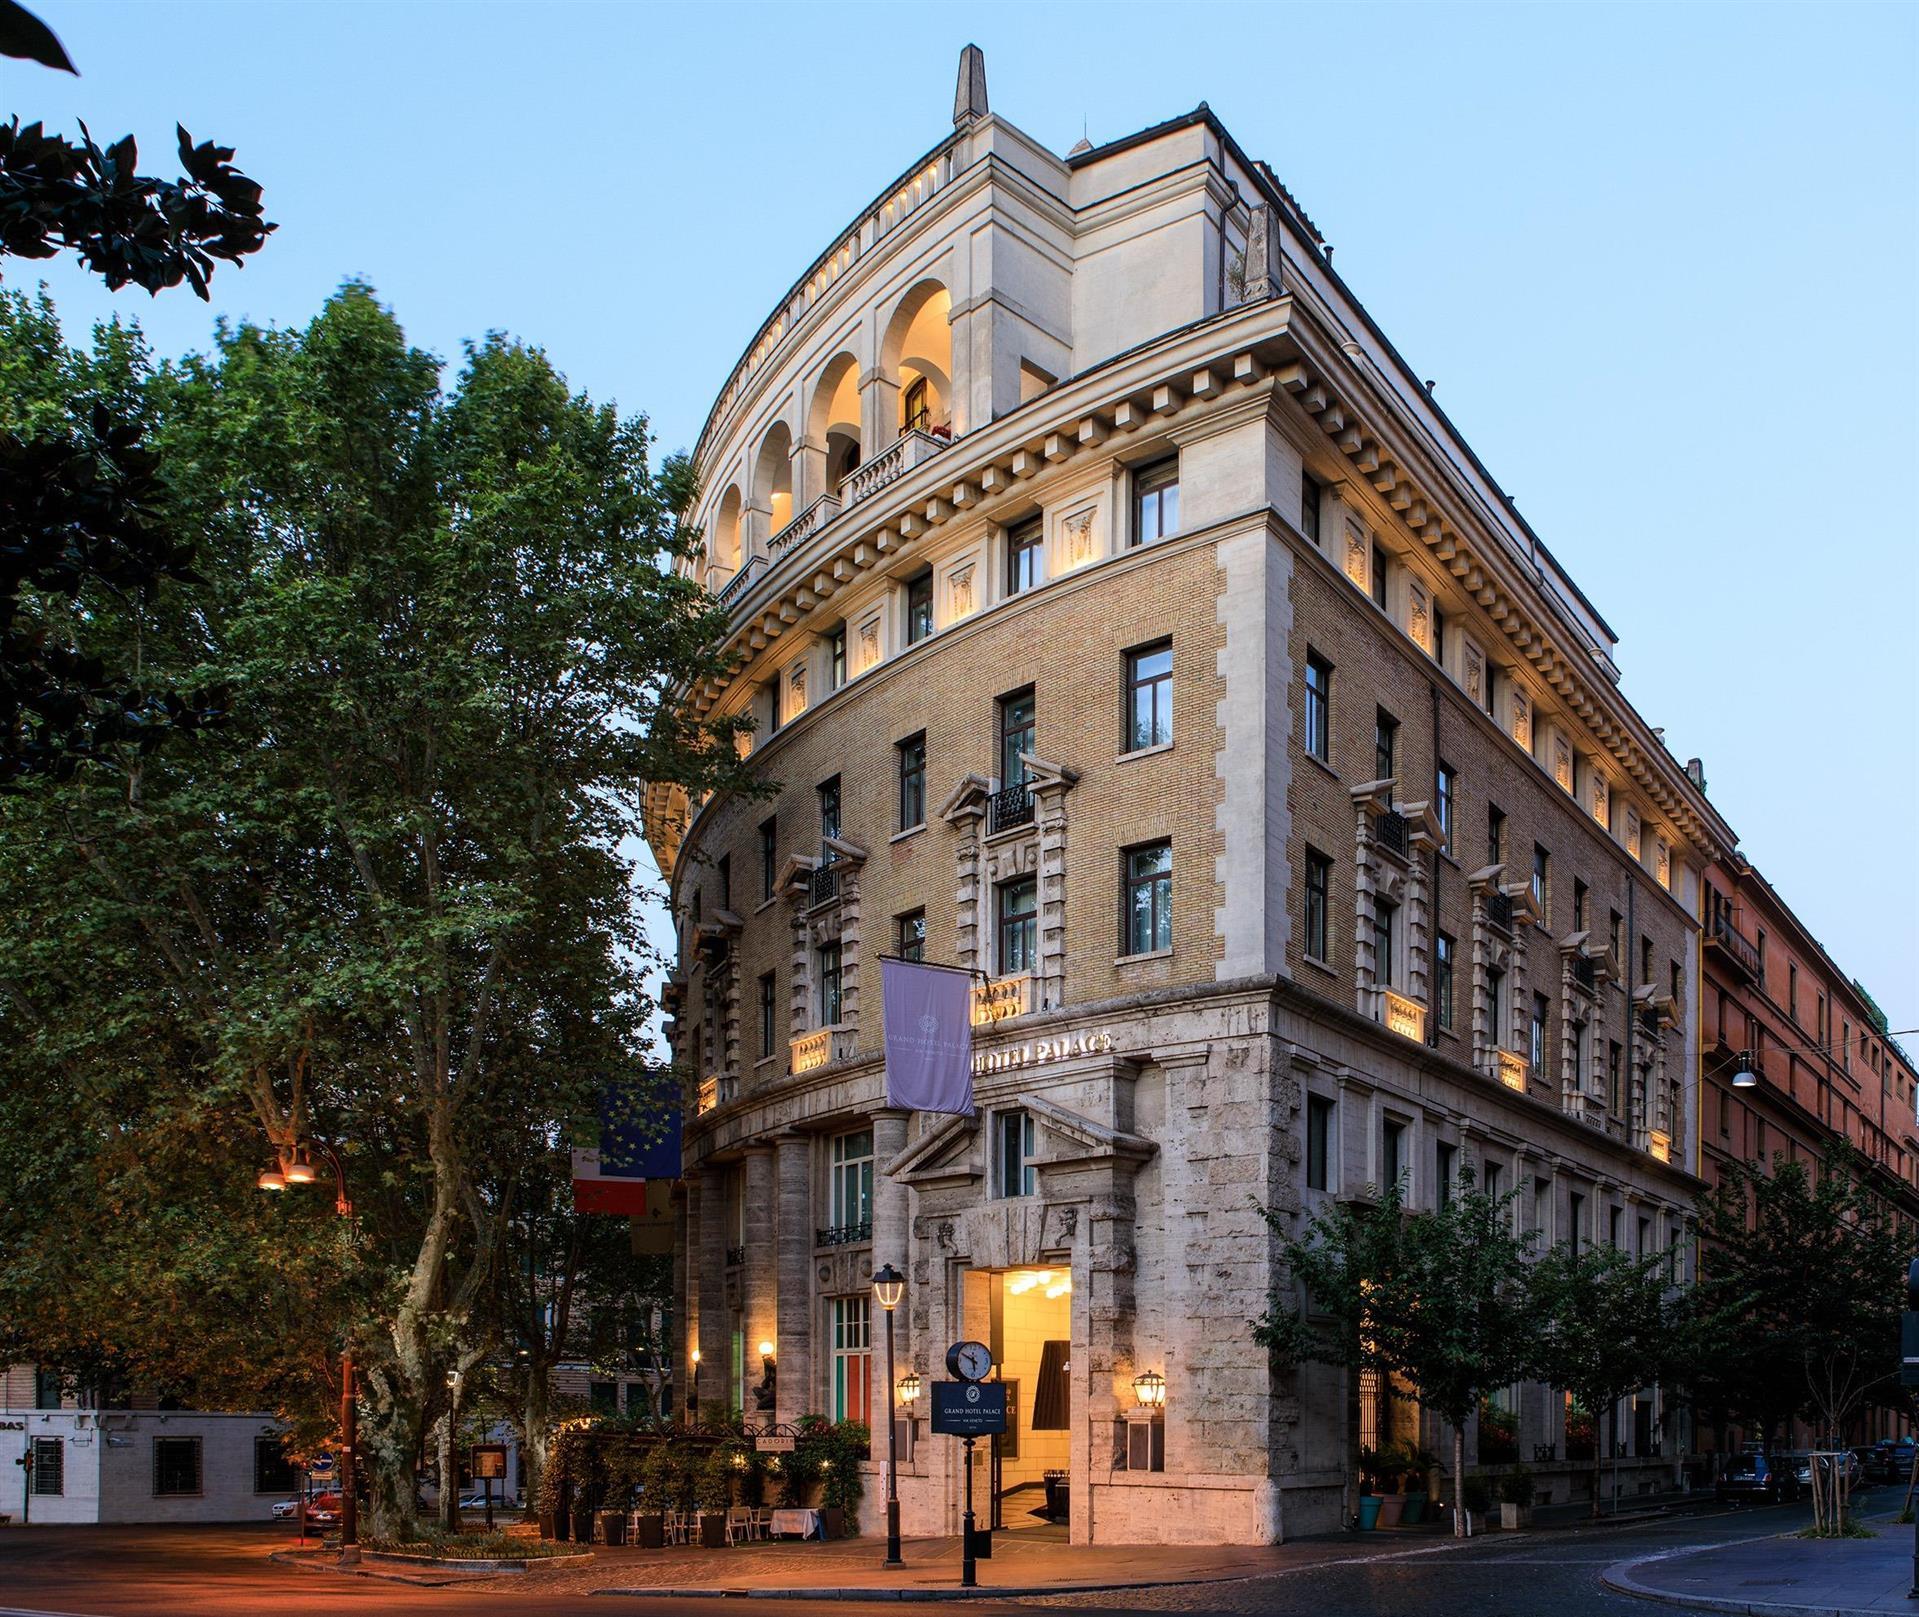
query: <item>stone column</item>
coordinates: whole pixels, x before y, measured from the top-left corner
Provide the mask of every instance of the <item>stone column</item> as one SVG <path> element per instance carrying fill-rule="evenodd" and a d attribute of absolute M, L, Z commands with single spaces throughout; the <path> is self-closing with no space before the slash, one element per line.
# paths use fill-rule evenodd
<path fill-rule="evenodd" d="M 777 1288 L 778 1253 L 776 1239 L 776 1179 L 773 1147 L 765 1143 L 747 1147 L 745 1168 L 743 1300 L 743 1320 L 747 1419 L 764 1422 L 773 1412 L 757 1410 L 752 1393 L 763 1377 L 759 1343 L 772 1340 L 778 1347 Z"/>
<path fill-rule="evenodd" d="M 725 1403 L 731 1396 L 730 1318 L 726 1300 L 726 1253 L 731 1212 L 727 1194 L 729 1172 L 724 1166 L 707 1165 L 698 1176 L 699 1242 L 697 1294 L 699 1300 L 698 1343 L 701 1352 L 700 1401 Z"/>
<path fill-rule="evenodd" d="M 814 1397 L 813 1350 L 814 1317 L 812 1276 L 813 1228 L 811 1184 L 811 1138 L 788 1133 L 777 1140 L 777 1419 L 789 1423 L 819 1407 Z"/>
<path fill-rule="evenodd" d="M 1064 786 L 1049 783 L 1035 792 L 1038 837 L 1037 904 L 1038 915 L 1037 1010 L 1057 1009 L 1064 1001 L 1066 960 L 1066 859 L 1067 827 Z"/>
<path fill-rule="evenodd" d="M 903 1375 L 913 1366 L 913 1300 L 908 1189 L 885 1172 L 888 1164 L 906 1148 L 908 1112 L 886 1108 L 873 1114 L 874 1169 L 871 1263 L 875 1271 L 889 1263 L 909 1278 L 909 1291 L 894 1315 L 896 1374 Z M 884 1311 L 875 1297 L 871 1309 L 871 1348 L 870 1369 L 873 1457 L 882 1461 L 886 1453 L 886 1420 L 895 1406 L 893 1389 L 886 1380 Z M 931 1367 L 921 1367 L 924 1382 L 934 1379 Z"/>
<path fill-rule="evenodd" d="M 878 366 L 863 373 L 859 380 L 861 411 L 863 461 L 875 459 L 893 446 L 900 436 L 900 389 L 897 378 L 886 375 Z"/>
<path fill-rule="evenodd" d="M 683 1404 L 691 1389 L 691 1351 L 698 1341 L 699 1181 L 688 1177 L 675 1195 L 676 1235 L 673 1253 L 673 1327 L 667 1352 L 667 1359 L 677 1403 Z"/>
<path fill-rule="evenodd" d="M 827 491 L 827 454 L 825 442 L 808 435 L 796 439 L 790 458 L 791 481 L 794 497 L 794 514 L 798 515 Z"/>

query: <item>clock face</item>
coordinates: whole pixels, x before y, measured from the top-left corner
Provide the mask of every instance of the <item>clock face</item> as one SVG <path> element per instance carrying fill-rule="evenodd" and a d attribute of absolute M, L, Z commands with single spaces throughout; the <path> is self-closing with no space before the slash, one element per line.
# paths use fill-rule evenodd
<path fill-rule="evenodd" d="M 984 1344 L 974 1341 L 964 1341 L 954 1345 L 948 1350 L 947 1361 L 949 1371 L 958 1378 L 970 1382 L 982 1382 L 991 1371 L 993 1362 L 990 1349 Z"/>

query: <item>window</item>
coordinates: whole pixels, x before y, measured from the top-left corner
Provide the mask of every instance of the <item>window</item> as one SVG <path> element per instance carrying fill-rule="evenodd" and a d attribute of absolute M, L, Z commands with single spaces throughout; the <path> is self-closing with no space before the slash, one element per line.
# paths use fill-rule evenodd
<path fill-rule="evenodd" d="M 1623 918 L 1617 910 L 1609 912 L 1609 947 L 1615 967 L 1623 970 L 1625 959 L 1623 952 Z"/>
<path fill-rule="evenodd" d="M 905 600 L 905 637 L 908 645 L 916 644 L 930 636 L 933 631 L 933 574 L 928 568 L 907 582 Z"/>
<path fill-rule="evenodd" d="M 1623 1116 L 1624 1091 L 1623 1074 L 1623 1047 L 1616 1041 L 1609 1041 L 1607 1077 L 1609 1112 L 1616 1117 Z"/>
<path fill-rule="evenodd" d="M 1653 978 L 1653 944 L 1650 937 L 1642 935 L 1641 942 L 1639 983 L 1643 985 L 1652 983 Z"/>
<path fill-rule="evenodd" d="M 58 1371 L 36 1367 L 34 1374 L 34 1408 L 42 1410 L 58 1410 L 62 1404 L 62 1377 Z"/>
<path fill-rule="evenodd" d="M 1127 955 L 1139 955 L 1172 948 L 1171 917 L 1172 868 L 1170 843 L 1164 841 L 1129 850 L 1124 855 L 1123 933 L 1121 950 Z"/>
<path fill-rule="evenodd" d="M 1177 533 L 1179 526 L 1179 499 L 1178 464 L 1176 456 L 1141 469 L 1134 474 L 1134 545 L 1143 544 Z"/>
<path fill-rule="evenodd" d="M 1335 1102 L 1330 1098 L 1308 1094 L 1307 1103 L 1306 1181 L 1308 1189 L 1325 1191 L 1332 1188 L 1330 1173 L 1334 1143 Z"/>
<path fill-rule="evenodd" d="M 32 1441 L 31 1491 L 35 1496 L 56 1497 L 64 1494 L 64 1440 L 56 1437 L 35 1437 Z"/>
<path fill-rule="evenodd" d="M 1482 684 L 1482 709 L 1490 717 L 1496 716 L 1498 670 L 1489 663 L 1485 668 Z"/>
<path fill-rule="evenodd" d="M 1443 667 L 1446 659 L 1446 647 L 1445 643 L 1446 619 L 1444 612 L 1434 605 L 1431 616 L 1432 628 L 1432 649 L 1434 660 Z"/>
<path fill-rule="evenodd" d="M 840 777 L 836 775 L 818 786 L 821 842 L 823 846 L 830 839 L 839 839 L 842 834 L 842 802 Z M 834 856 L 827 851 L 826 862 L 831 863 Z"/>
<path fill-rule="evenodd" d="M 1001 976 L 1034 971 L 1037 963 L 1036 877 L 1028 876 L 1001 884 L 998 889 L 997 964 Z"/>
<path fill-rule="evenodd" d="M 1331 859 L 1308 846 L 1305 857 L 1304 918 L 1303 952 L 1309 958 L 1325 963 L 1329 961 L 1329 935 Z"/>
<path fill-rule="evenodd" d="M 896 952 L 903 960 L 920 961 L 924 960 L 926 933 L 926 914 L 924 909 L 918 909 L 899 915 L 896 920 Z"/>
<path fill-rule="evenodd" d="M 1379 986 L 1389 988 L 1395 984 L 1394 966 L 1396 951 L 1398 906 L 1390 901 L 1376 897 L 1374 905 L 1373 938 L 1375 950 L 1375 978 Z"/>
<path fill-rule="evenodd" d="M 1032 588 L 1041 582 L 1041 566 L 1043 554 L 1043 520 L 1036 517 L 1011 527 L 1006 534 L 1006 594 L 1010 596 Z"/>
<path fill-rule="evenodd" d="M 916 376 L 907 385 L 902 393 L 901 407 L 902 431 L 927 431 L 931 425 L 929 384 L 925 376 Z"/>
<path fill-rule="evenodd" d="M 1550 853 L 1536 842 L 1533 852 L 1531 895 L 1541 923 L 1550 925 Z"/>
<path fill-rule="evenodd" d="M 782 675 L 776 673 L 769 684 L 764 686 L 768 701 L 768 735 L 776 734 L 781 727 L 783 719 Z"/>
<path fill-rule="evenodd" d="M 1487 864 L 1504 864 L 1504 838 L 1506 818 L 1497 805 L 1489 804 L 1487 827 Z"/>
<path fill-rule="evenodd" d="M 201 1439 L 197 1437 L 154 1437 L 153 1442 L 153 1495 L 157 1497 L 196 1495 L 202 1493 L 201 1459 Z"/>
<path fill-rule="evenodd" d="M 1532 997 L 1532 1013 L 1530 1026 L 1529 1063 L 1536 1073 L 1543 1071 L 1546 1052 L 1546 1040 L 1549 1005 L 1544 994 L 1535 993 Z"/>
<path fill-rule="evenodd" d="M 730 855 L 722 854 L 717 862 L 718 895 L 720 908 L 730 911 L 732 906 L 731 873 Z"/>
<path fill-rule="evenodd" d="M 770 901 L 775 895 L 775 886 L 777 875 L 777 831 L 776 820 L 770 818 L 758 827 L 763 901 Z"/>
<path fill-rule="evenodd" d="M 1505 972 L 1499 968 L 1489 967 L 1487 974 L 1487 986 L 1488 1036 L 1494 1047 L 1503 1046 L 1506 1040 L 1505 989 Z"/>
<path fill-rule="evenodd" d="M 866 1129 L 835 1136 L 831 1143 L 829 1204 L 831 1225 L 842 1232 L 871 1226 L 874 1166 L 874 1146 L 872 1130 Z"/>
<path fill-rule="evenodd" d="M 1579 1252 L 1583 1233 L 1583 1218 L 1585 1198 L 1581 1193 L 1569 1192 L 1568 1199 L 1568 1218 L 1570 1246 L 1574 1256 Z"/>
<path fill-rule="evenodd" d="M 1173 737 L 1172 687 L 1173 673 L 1172 645 L 1169 640 L 1126 653 L 1127 699 L 1123 750 L 1134 751 L 1170 743 Z"/>
<path fill-rule="evenodd" d="M 1023 785 L 1026 779 L 1024 756 L 1034 750 L 1036 729 L 1036 705 L 1034 691 L 1030 687 L 999 699 L 999 777 L 1002 790 Z"/>
<path fill-rule="evenodd" d="M 619 1414 L 619 1384 L 612 1380 L 591 1380 L 589 1384 L 589 1406 L 593 1413 L 610 1416 Z"/>
<path fill-rule="evenodd" d="M 1442 1206 L 1450 1203 L 1454 1192 L 1456 1174 L 1457 1146 L 1445 1141 L 1438 1141 L 1435 1150 L 1435 1162 L 1436 1176 L 1435 1191 L 1438 1202 Z"/>
<path fill-rule="evenodd" d="M 1372 546 L 1370 590 L 1373 601 L 1383 610 L 1387 608 L 1388 598 L 1388 562 L 1385 550 L 1376 543 Z"/>
<path fill-rule="evenodd" d="M 1577 932 L 1585 932 L 1588 928 L 1589 890 L 1584 882 L 1575 878 L 1573 894 L 1573 929 Z"/>
<path fill-rule="evenodd" d="M 842 1006 L 842 949 L 837 941 L 820 946 L 818 953 L 818 962 L 820 978 L 819 995 L 819 1011 L 821 1026 L 834 1026 L 840 1022 Z"/>
<path fill-rule="evenodd" d="M 274 1436 L 256 1436 L 254 1446 L 254 1478 L 253 1491 L 257 1494 L 286 1495 L 296 1487 L 295 1469 L 280 1439 Z"/>
<path fill-rule="evenodd" d="M 1789 1016 L 1796 1024 L 1799 1020 L 1798 1009 L 1798 969 L 1796 963 L 1788 962 L 1788 985 L 1787 1008 Z"/>
<path fill-rule="evenodd" d="M 1575 1021 L 1571 1027 L 1571 1050 L 1572 1068 L 1570 1080 L 1576 1091 L 1584 1092 L 1586 1084 L 1586 1067 L 1585 1056 L 1588 1027 L 1584 1021 Z"/>
<path fill-rule="evenodd" d="M 1036 1194 L 1035 1127 L 1031 1114 L 1018 1110 L 998 1112 L 994 1119 L 994 1192 L 1002 1199 Z"/>
<path fill-rule="evenodd" d="M 1730 1139 L 1730 1092 L 1721 1088 L 1718 1092 L 1718 1130 L 1722 1139 Z"/>
<path fill-rule="evenodd" d="M 1441 850 L 1449 855 L 1452 851 L 1454 811 L 1457 788 L 1456 771 L 1442 759 L 1436 770 L 1436 812 L 1440 833 Z"/>
<path fill-rule="evenodd" d="M 1485 1195 L 1496 1203 L 1502 1195 L 1501 1187 L 1503 1175 L 1503 1168 L 1501 1164 L 1487 1161 L 1483 1166 L 1483 1185 Z"/>
<path fill-rule="evenodd" d="M 1396 744 L 1399 722 L 1386 710 L 1380 707 L 1376 712 L 1375 750 L 1376 754 L 1374 780 L 1384 780 L 1396 778 Z"/>
<path fill-rule="evenodd" d="M 1309 650 L 1306 668 L 1305 703 L 1305 745 L 1309 754 L 1323 762 L 1330 763 L 1330 701 L 1333 664 Z"/>
<path fill-rule="evenodd" d="M 846 657 L 847 643 L 847 631 L 845 623 L 841 622 L 828 632 L 829 664 L 828 691 L 838 690 L 846 683 L 847 665 Z"/>
<path fill-rule="evenodd" d="M 926 796 L 926 737 L 922 732 L 896 744 L 898 782 L 898 827 L 902 832 L 925 824 Z"/>
<path fill-rule="evenodd" d="M 1381 1143 L 1382 1190 L 1400 1185 L 1406 1171 L 1405 1149 L 1407 1126 L 1403 1121 L 1389 1117 L 1383 1120 Z"/>
<path fill-rule="evenodd" d="M 1637 1240 L 1636 1255 L 1644 1257 L 1650 1248 L 1652 1235 L 1652 1221 L 1650 1217 L 1640 1216 L 1637 1221 Z"/>
<path fill-rule="evenodd" d="M 1301 533 L 1316 544 L 1321 541 L 1321 504 L 1324 486 L 1310 474 L 1303 474 L 1302 481 L 1300 524 Z"/>
<path fill-rule="evenodd" d="M 1455 1023 L 1455 980 L 1456 940 L 1450 935 L 1442 932 L 1435 935 L 1435 964 L 1434 1009 L 1437 1025 L 1441 1030 L 1453 1031 Z"/>
<path fill-rule="evenodd" d="M 774 1053 L 776 1034 L 775 1001 L 775 973 L 767 972 L 758 979 L 759 992 L 760 1052 L 762 1058 L 769 1057 Z"/>
<path fill-rule="evenodd" d="M 864 1294 L 831 1298 L 832 1362 L 832 1398 L 834 1419 L 867 1422 L 870 1414 L 870 1298 Z"/>

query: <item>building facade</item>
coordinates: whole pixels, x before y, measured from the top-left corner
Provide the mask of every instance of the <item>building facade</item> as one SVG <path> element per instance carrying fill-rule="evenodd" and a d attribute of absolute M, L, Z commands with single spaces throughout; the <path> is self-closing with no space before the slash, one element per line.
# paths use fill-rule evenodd
<path fill-rule="evenodd" d="M 880 1415 L 894 1404 L 869 1276 L 890 1261 L 909 1275 L 896 1323 L 899 1375 L 941 1378 L 949 1342 L 986 1341 L 1018 1414 L 997 1469 L 1003 1521 L 1024 1521 L 1051 1488 L 1078 1542 L 1271 1541 L 1338 1525 L 1347 1391 L 1334 1371 L 1274 1372 L 1251 1332 L 1287 1279 L 1264 1207 L 1290 1222 L 1397 1180 L 1413 1206 L 1434 1206 L 1468 1165 L 1544 1235 L 1679 1252 L 1698 1167 L 1699 928 L 1704 872 L 1733 848 L 1731 832 L 1619 691 L 1612 634 L 1338 278 L 1306 214 L 1205 107 L 1123 140 L 1055 156 L 989 110 L 982 62 L 964 57 L 952 129 L 807 269 L 728 377 L 697 448 L 707 579 L 726 607 L 736 671 L 685 695 L 698 713 L 752 713 L 751 761 L 775 798 L 647 796 L 648 824 L 682 935 L 670 1030 L 690 1095 L 681 1293 L 703 1389 L 761 1419 Z M 886 1110 L 877 973 L 882 953 L 976 970 L 976 1117 Z M 1560 1498 L 1583 1486 L 1594 1422 L 1543 1388 L 1513 1388 L 1472 1424 L 1468 1456 L 1528 1459 Z M 958 1449 L 911 1419 L 899 1486 L 908 1533 L 957 1530 Z M 1649 1393 L 1619 1414 L 1626 1491 L 1670 1477 L 1684 1434 Z M 1387 1438 L 1405 1413 L 1371 1396 L 1366 1435 Z M 1136 1379 L 1164 1376 L 1164 1406 L 1142 1409 Z"/>

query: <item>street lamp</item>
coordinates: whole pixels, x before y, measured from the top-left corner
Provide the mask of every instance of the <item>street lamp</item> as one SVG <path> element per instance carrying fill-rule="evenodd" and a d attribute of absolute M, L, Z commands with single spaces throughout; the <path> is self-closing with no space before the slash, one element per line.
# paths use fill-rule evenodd
<path fill-rule="evenodd" d="M 887 1524 L 887 1548 L 883 1566 L 902 1567 L 900 1524 L 897 1482 L 897 1420 L 895 1411 L 888 1409 Z M 886 1323 L 886 1374 L 888 1386 L 893 1385 L 895 1374 L 894 1312 L 903 1295 L 906 1277 L 888 1263 L 873 1275 L 874 1292 L 884 1311 Z M 917 1377 L 913 1393 L 917 1394 Z"/>
<path fill-rule="evenodd" d="M 1750 1052 L 1741 1052 L 1731 1082 L 1734 1088 L 1751 1088 L 1759 1086 L 1759 1078 L 1752 1069 L 1752 1061 Z"/>
<path fill-rule="evenodd" d="M 1135 1377 L 1132 1383 L 1139 1407 L 1143 1409 L 1158 1410 L 1163 1408 L 1166 1394 L 1166 1382 L 1164 1376 L 1158 1372 L 1149 1370 Z"/>
<path fill-rule="evenodd" d="M 921 1380 L 915 1371 L 910 1370 L 907 1374 L 899 1379 L 896 1385 L 897 1399 L 903 1404 L 912 1404 L 916 1401 L 921 1391 Z"/>
<path fill-rule="evenodd" d="M 701 1359 L 701 1350 L 696 1346 L 690 1350 L 691 1374 L 691 1398 L 686 1414 L 690 1423 L 697 1422 L 699 1406 L 699 1382 Z"/>
<path fill-rule="evenodd" d="M 261 1171 L 256 1180 L 256 1188 L 265 1191 L 280 1192 L 287 1188 L 288 1180 L 280 1163 L 276 1160 Z"/>

